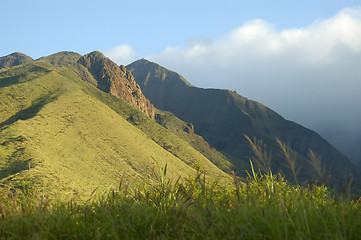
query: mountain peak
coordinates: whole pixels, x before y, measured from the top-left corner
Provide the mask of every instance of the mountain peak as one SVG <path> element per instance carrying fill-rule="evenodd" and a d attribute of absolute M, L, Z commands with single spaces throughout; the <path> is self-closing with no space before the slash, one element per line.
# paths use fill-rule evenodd
<path fill-rule="evenodd" d="M 137 71 L 137 77 L 133 76 L 137 79 L 144 79 L 144 84 L 146 84 L 149 79 L 149 75 L 147 78 L 148 73 L 150 73 L 150 75 L 154 75 L 158 78 L 157 79 L 167 84 L 170 84 L 180 86 L 188 86 L 192 87 L 193 85 L 188 82 L 184 77 L 177 73 L 159 65 L 159 64 L 150 61 L 143 58 L 141 59 L 136 61 L 126 66 L 126 67 L 132 74 L 134 69 L 142 69 L 142 71 L 141 72 Z"/>
<path fill-rule="evenodd" d="M 3 68 L 10 68 L 19 65 L 29 62 L 33 61 L 34 60 L 30 57 L 22 53 L 18 52 L 15 52 L 13 53 L 3 57 L 0 57 L 0 69 Z"/>
<path fill-rule="evenodd" d="M 86 56 L 93 57 L 106 58 L 106 57 L 102 52 L 98 51 L 93 51 L 85 55 Z"/>
<path fill-rule="evenodd" d="M 107 92 L 117 97 L 122 99 L 132 106 L 140 110 L 154 120 L 155 114 L 155 108 L 143 94 L 139 85 L 135 81 L 133 75 L 123 66 L 119 66 L 117 65 L 103 54 L 97 51 L 95 51 L 81 57 L 78 61 L 81 65 L 85 66 L 96 81 L 96 87 L 105 92 Z"/>
<path fill-rule="evenodd" d="M 7 56 L 18 57 L 28 57 L 31 58 L 25 54 L 24 54 L 20 52 L 15 52 L 10 54 Z"/>

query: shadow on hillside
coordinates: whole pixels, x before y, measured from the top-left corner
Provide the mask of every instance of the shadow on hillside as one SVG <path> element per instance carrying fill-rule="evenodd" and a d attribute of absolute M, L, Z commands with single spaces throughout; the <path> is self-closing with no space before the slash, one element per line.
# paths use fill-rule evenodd
<path fill-rule="evenodd" d="M 25 170 L 29 170 L 29 164 L 31 160 L 31 159 L 26 160 L 22 160 L 23 157 L 24 159 L 25 149 L 23 148 L 21 148 L 17 150 L 8 158 L 6 168 L 0 169 L 0 180 L 5 178 L 9 176 L 20 172 Z"/>
<path fill-rule="evenodd" d="M 21 76 L 11 76 L 13 77 L 9 77 L 1 79 L 0 84 L 0 88 L 5 87 L 16 84 L 20 83 L 19 78 L 20 80 Z"/>
<path fill-rule="evenodd" d="M 52 71 L 40 66 L 34 66 L 30 68 L 25 72 L 21 72 L 21 73 L 14 76 L 11 76 L 3 78 L 2 79 L 0 75 L 0 88 L 9 86 L 32 80 L 36 78 L 40 77 Z M 3 73 L 6 74 L 6 73 L 7 72 Z M 13 70 L 8 70 L 11 71 Z"/>
<path fill-rule="evenodd" d="M 18 112 L 5 121 L 1 123 L 0 124 L 0 129 L 8 125 L 10 125 L 14 123 L 18 120 L 26 120 L 34 117 L 42 108 L 42 107 L 51 102 L 52 102 L 58 98 L 59 94 L 60 93 L 55 94 L 57 93 L 52 92 L 35 100 L 30 107 L 29 107 Z"/>

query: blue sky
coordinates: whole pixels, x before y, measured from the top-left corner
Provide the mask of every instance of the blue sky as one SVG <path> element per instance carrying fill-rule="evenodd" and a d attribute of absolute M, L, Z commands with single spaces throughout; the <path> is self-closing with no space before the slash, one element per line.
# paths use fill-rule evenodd
<path fill-rule="evenodd" d="M 38 58 L 62 50 L 71 50 L 84 54 L 96 49 L 104 52 L 116 46 L 123 44 L 130 45 L 142 57 L 158 53 L 168 46 L 179 46 L 185 44 L 189 39 L 204 38 L 213 40 L 225 35 L 245 22 L 254 19 L 262 19 L 272 24 L 278 29 L 301 27 L 308 25 L 317 19 L 329 18 L 345 7 L 351 7 L 357 5 L 359 1 L 350 0 L 288 1 L 264 1 L 204 0 L 182 1 L 175 0 L 151 1 L 130 0 L 126 1 L 118 0 L 23 0 L 0 0 L 0 21 L 3 23 L 1 27 L 0 50 L 0 56 L 17 51 L 23 52 L 34 58 Z"/>
<path fill-rule="evenodd" d="M 361 160 L 361 27 L 361 2 L 354 0 L 323 0 L 311 1 L 229 0 L 155 0 L 151 1 L 131 0 L 0 0 L 0 57 L 17 51 L 24 53 L 35 59 L 65 50 L 85 54 L 95 50 L 101 51 L 117 63 L 126 65 L 139 58 L 147 58 L 181 74 L 193 85 L 201 87 L 236 90 L 239 94 L 260 102 L 275 110 L 287 119 L 297 122 L 318 132 L 337 147 L 354 161 Z"/>

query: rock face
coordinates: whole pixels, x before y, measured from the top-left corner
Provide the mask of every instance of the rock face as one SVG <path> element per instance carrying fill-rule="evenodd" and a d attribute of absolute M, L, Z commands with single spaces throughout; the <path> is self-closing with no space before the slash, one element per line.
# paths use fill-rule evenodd
<path fill-rule="evenodd" d="M 125 101 L 130 105 L 138 109 L 144 113 L 152 119 L 156 118 L 155 117 L 155 108 L 143 94 L 140 87 L 136 82 L 132 74 L 123 66 L 118 66 L 113 62 L 101 53 L 96 51 L 91 53 L 87 54 L 80 58 L 78 62 L 87 68 L 92 75 L 96 81 L 96 87 L 105 92 L 107 92 Z"/>
<path fill-rule="evenodd" d="M 24 54 L 17 52 L 16 52 L 9 55 L 2 57 L 0 57 L 0 68 L 9 68 L 22 64 L 33 61 L 34 60 L 30 57 Z"/>
<path fill-rule="evenodd" d="M 195 133 L 204 137 L 206 141 L 226 155 L 236 167 L 235 171 L 240 171 L 249 165 L 248 157 L 253 157 L 249 142 L 245 139 L 244 134 L 252 138 L 262 139 L 267 146 L 268 151 L 272 152 L 271 168 L 274 173 L 281 170 L 292 180 L 292 176 L 286 166 L 287 164 L 282 155 L 277 139 L 287 144 L 297 155 L 297 166 L 300 170 L 299 178 L 303 180 L 310 180 L 314 170 L 311 166 L 308 157 L 309 149 L 321 156 L 322 161 L 327 167 L 328 174 L 332 175 L 333 184 L 341 183 L 346 175 L 350 173 L 359 178 L 360 173 L 350 161 L 317 133 L 298 124 L 287 120 L 272 110 L 261 104 L 243 97 L 232 91 L 216 89 L 205 89 L 194 87 L 178 74 L 168 70 L 156 64 L 143 59 L 135 62 L 127 66 L 141 87 L 145 95 L 156 108 L 171 112 L 176 116 L 184 121 L 193 123 Z"/>

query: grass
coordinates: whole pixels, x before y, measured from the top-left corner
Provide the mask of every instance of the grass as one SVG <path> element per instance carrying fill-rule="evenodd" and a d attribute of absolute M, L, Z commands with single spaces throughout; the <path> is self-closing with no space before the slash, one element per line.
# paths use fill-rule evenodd
<path fill-rule="evenodd" d="M 204 174 L 200 169 L 195 176 L 172 181 L 167 178 L 163 183 L 138 185 L 132 188 L 121 180 L 118 189 L 112 190 L 105 195 L 99 194 L 95 191 L 91 197 L 84 201 L 76 199 L 65 201 L 43 197 L 43 193 L 31 188 L 23 192 L 6 192 L 1 194 L 0 213 L 0 238 L 5 239 L 358 239 L 361 235 L 361 205 L 359 201 L 334 196 L 331 190 L 323 185 L 291 186 L 279 175 L 275 176 L 257 173 L 241 182 L 235 177 L 233 186 L 223 186 L 216 182 L 207 182 Z M 158 178 L 165 178 L 165 168 L 159 167 L 153 175 Z"/>

